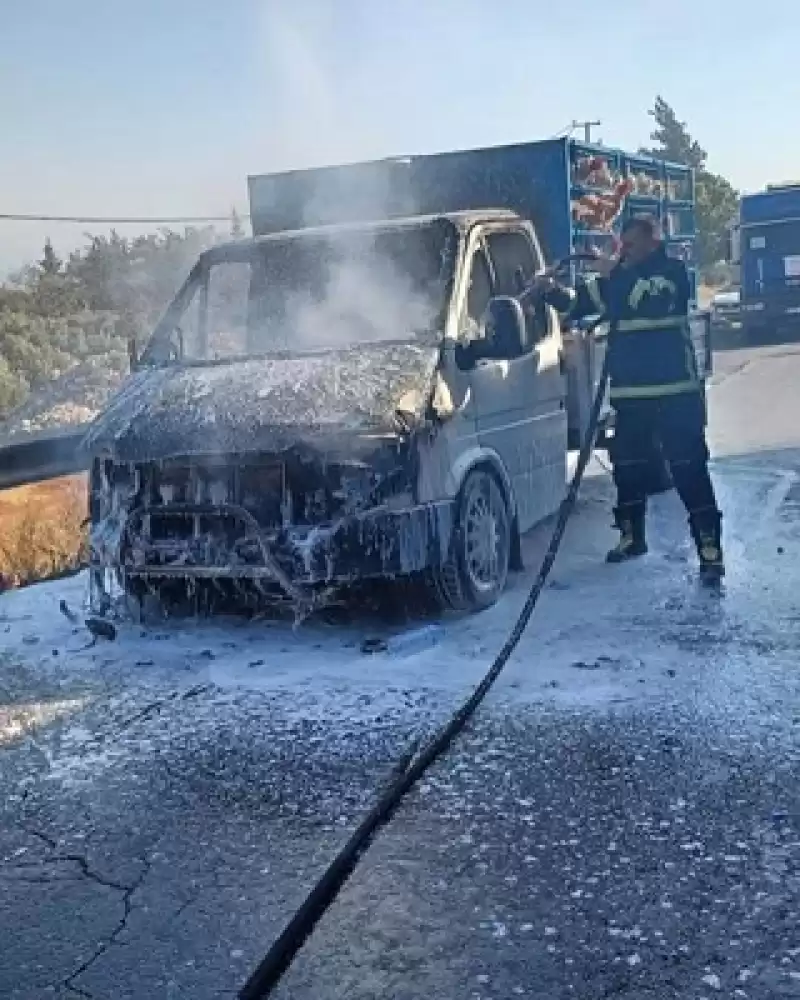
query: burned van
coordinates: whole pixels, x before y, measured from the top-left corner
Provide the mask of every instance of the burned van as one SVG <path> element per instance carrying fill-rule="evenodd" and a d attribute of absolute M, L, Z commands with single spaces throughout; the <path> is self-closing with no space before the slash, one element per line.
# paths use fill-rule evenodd
<path fill-rule="evenodd" d="M 482 608 L 496 601 L 519 554 L 519 535 L 555 510 L 564 489 L 568 426 L 564 351 L 557 319 L 548 308 L 524 316 L 513 293 L 544 265 L 533 225 L 503 209 L 317 227 L 216 246 L 201 256 L 143 349 L 135 353 L 132 374 L 89 428 L 84 444 L 91 457 L 91 572 L 94 601 L 107 606 L 117 593 L 136 600 L 188 589 L 250 602 L 289 602 L 301 610 L 325 603 L 354 581 L 400 576 L 416 578 L 450 608 Z M 580 392 L 591 395 L 591 377 Z"/>

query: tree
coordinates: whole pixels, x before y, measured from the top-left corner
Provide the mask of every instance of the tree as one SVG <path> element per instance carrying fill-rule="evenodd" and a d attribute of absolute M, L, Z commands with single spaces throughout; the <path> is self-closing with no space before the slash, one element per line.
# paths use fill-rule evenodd
<path fill-rule="evenodd" d="M 655 120 L 656 126 L 650 136 L 651 140 L 659 145 L 654 148 L 641 150 L 646 154 L 692 167 L 698 170 L 704 170 L 707 157 L 706 151 L 691 137 L 684 122 L 679 120 L 674 110 L 661 96 L 657 96 L 653 108 L 647 114 Z"/>
<path fill-rule="evenodd" d="M 200 252 L 213 244 L 216 234 L 211 227 L 199 229 L 189 227 L 181 234 L 167 229 L 128 239 L 113 231 L 109 236 L 92 236 L 88 246 L 72 254 L 66 268 L 66 273 L 81 290 L 87 308 L 98 311 L 110 311 L 139 318 L 143 327 L 151 327 L 184 279 Z"/>
<path fill-rule="evenodd" d="M 79 302 L 76 290 L 65 270 L 63 261 L 56 255 L 49 237 L 45 242 L 42 259 L 34 266 L 27 268 L 21 277 L 30 294 L 29 303 L 32 312 L 40 316 L 63 316 L 74 310 Z"/>
<path fill-rule="evenodd" d="M 220 239 L 214 227 L 187 228 L 182 233 L 166 229 L 129 238 L 116 233 L 87 237 L 87 245 L 71 254 L 65 264 L 57 257 L 48 239 L 41 259 L 23 268 L 19 274 L 0 284 L 0 431 L 7 413 L 32 395 L 31 404 L 45 421 L 63 419 L 50 405 L 56 398 L 95 408 L 127 366 L 127 339 L 148 337 L 155 323 L 201 253 Z"/>
<path fill-rule="evenodd" d="M 655 127 L 650 137 L 657 146 L 640 150 L 645 154 L 695 168 L 696 189 L 697 259 L 700 268 L 709 267 L 724 258 L 727 236 L 727 226 L 737 213 L 739 194 L 724 177 L 706 170 L 707 152 L 690 134 L 685 123 L 678 118 L 674 110 L 661 96 L 657 96 L 652 110 L 648 113 L 655 121 Z"/>
<path fill-rule="evenodd" d="M 698 228 L 697 241 L 697 258 L 701 267 L 710 267 L 725 259 L 727 250 L 727 233 L 731 220 L 738 214 L 739 194 L 724 177 L 704 170 L 697 175 L 696 186 L 696 211 Z"/>
<path fill-rule="evenodd" d="M 21 375 L 14 372 L 5 357 L 0 354 L 0 415 L 9 411 L 24 401 L 28 388 Z"/>
<path fill-rule="evenodd" d="M 57 256 L 54 250 L 49 237 L 45 243 L 42 260 L 39 263 L 39 267 L 43 275 L 53 276 L 58 275 L 61 271 L 63 263 Z"/>

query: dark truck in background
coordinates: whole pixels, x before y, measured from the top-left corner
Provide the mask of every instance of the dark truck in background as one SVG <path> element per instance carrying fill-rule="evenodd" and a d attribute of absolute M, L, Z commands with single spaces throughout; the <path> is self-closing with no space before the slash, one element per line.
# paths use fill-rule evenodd
<path fill-rule="evenodd" d="M 302 610 L 335 600 L 344 585 L 397 575 L 419 579 L 445 608 L 485 608 L 501 594 L 509 569 L 521 565 L 520 536 L 555 511 L 564 494 L 568 452 L 584 434 L 605 348 L 604 330 L 564 330 L 557 315 L 542 303 L 524 315 L 516 295 L 549 264 L 590 248 L 611 249 L 621 221 L 629 212 L 650 211 L 663 221 L 670 251 L 692 258 L 694 178 L 688 169 L 563 139 L 253 177 L 248 185 L 254 238 L 217 246 L 202 254 L 135 363 L 133 373 L 89 429 L 84 443 L 92 462 L 90 557 L 93 600 L 106 609 L 116 595 L 141 603 L 150 594 L 169 604 L 186 591 L 226 603 L 288 602 Z M 691 323 L 700 372 L 710 372 L 709 316 L 696 314 Z"/>
<path fill-rule="evenodd" d="M 751 344 L 777 337 L 795 338 L 800 332 L 800 183 L 767 185 L 765 191 L 741 196 L 739 218 L 732 225 L 730 262 L 740 265 L 740 310 L 743 339 Z"/>

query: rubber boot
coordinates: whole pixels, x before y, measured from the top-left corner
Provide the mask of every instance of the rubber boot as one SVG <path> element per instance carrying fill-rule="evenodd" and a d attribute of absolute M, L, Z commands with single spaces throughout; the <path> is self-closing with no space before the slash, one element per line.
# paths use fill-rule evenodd
<path fill-rule="evenodd" d="M 616 564 L 645 555 L 647 551 L 645 532 L 645 509 L 644 504 L 630 507 L 614 509 L 615 527 L 619 530 L 621 535 L 620 540 L 616 546 L 607 553 L 606 562 Z"/>
<path fill-rule="evenodd" d="M 690 527 L 698 554 L 701 578 L 709 582 L 721 579 L 725 573 L 721 536 L 721 514 L 715 510 L 710 510 L 690 515 Z"/>

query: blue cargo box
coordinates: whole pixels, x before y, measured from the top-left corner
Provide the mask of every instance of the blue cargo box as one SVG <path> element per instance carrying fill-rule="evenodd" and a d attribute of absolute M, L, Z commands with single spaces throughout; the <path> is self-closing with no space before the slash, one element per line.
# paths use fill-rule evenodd
<path fill-rule="evenodd" d="M 761 192 L 743 196 L 740 205 L 740 251 L 742 302 L 747 324 L 751 326 L 778 327 L 790 322 L 796 325 L 800 322 L 800 186 L 773 187 Z"/>
<path fill-rule="evenodd" d="M 664 230 L 669 252 L 685 260 L 694 274 L 695 207 L 694 175 L 690 168 L 597 145 L 589 145 L 566 138 L 464 151 L 406 157 L 248 177 L 250 208 L 254 236 L 332 224 L 476 210 L 509 209 L 534 223 L 548 261 L 587 249 L 610 250 L 623 219 L 632 214 L 647 213 L 657 216 Z M 598 224 L 599 200 L 608 198 L 623 182 L 632 187 L 622 209 L 609 225 Z"/>
<path fill-rule="evenodd" d="M 742 226 L 754 225 L 774 222 L 781 223 L 793 219 L 800 222 L 800 184 L 796 187 L 776 188 L 757 193 L 742 196 L 740 208 L 740 221 Z"/>

